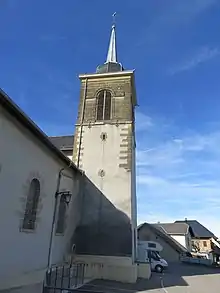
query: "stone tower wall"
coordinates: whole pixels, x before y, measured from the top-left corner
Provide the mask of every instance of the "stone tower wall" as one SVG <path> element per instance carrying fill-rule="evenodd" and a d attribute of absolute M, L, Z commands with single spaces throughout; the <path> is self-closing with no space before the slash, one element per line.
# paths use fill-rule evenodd
<path fill-rule="evenodd" d="M 132 255 L 133 223 L 136 211 L 135 179 L 135 165 L 133 161 L 135 157 L 134 124 L 134 117 L 132 97 L 132 89 L 131 76 L 115 76 L 107 78 L 101 76 L 95 75 L 87 80 L 81 79 L 81 88 L 79 109 L 74 142 L 73 161 L 84 171 L 90 183 L 85 184 L 84 189 L 84 197 L 85 201 L 83 213 L 76 237 L 77 247 L 85 247 L 79 253 L 99 254 L 110 255 Z M 112 106 L 111 119 L 108 121 L 96 121 L 96 115 L 97 95 L 102 89 L 109 90 L 112 94 Z M 110 245 L 111 238 L 114 242 L 114 245 Z M 89 245 L 82 245 L 86 240 Z M 105 140 L 101 139 L 105 133 Z"/>

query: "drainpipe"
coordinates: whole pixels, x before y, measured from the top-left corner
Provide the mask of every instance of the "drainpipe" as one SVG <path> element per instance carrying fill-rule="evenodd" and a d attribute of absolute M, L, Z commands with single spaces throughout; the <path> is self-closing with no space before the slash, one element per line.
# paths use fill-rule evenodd
<path fill-rule="evenodd" d="M 135 152 L 132 152 L 132 167 L 133 173 L 131 170 L 132 177 L 134 178 L 130 179 L 134 182 L 132 183 L 131 196 L 131 220 L 132 238 L 132 262 L 135 263 L 137 259 L 137 215 L 136 190 L 136 176 L 135 157 Z M 132 149 L 133 147 L 134 142 L 132 140 Z"/>
<path fill-rule="evenodd" d="M 54 233 L 56 224 L 56 220 L 58 201 L 59 198 L 60 184 L 62 176 L 64 176 L 70 178 L 72 178 L 62 173 L 65 169 L 64 167 L 62 168 L 61 168 L 58 174 L 56 191 L 55 194 L 55 200 L 53 214 L 51 230 L 50 237 L 48 253 L 47 269 L 48 271 L 51 267 L 52 261 L 52 254 L 54 238 Z M 68 167 L 69 168 L 73 165 L 71 161 Z"/>
<path fill-rule="evenodd" d="M 65 168 L 61 168 L 58 175 L 56 192 L 55 193 L 55 201 L 53 215 L 51 231 L 49 245 L 48 258 L 47 265 L 47 269 L 49 270 L 51 266 L 52 260 L 52 250 L 53 246 L 54 234 L 56 222 L 56 217 L 58 202 L 58 198 L 60 185 L 62 174 Z M 81 119 L 80 124 L 81 127 L 80 130 L 79 151 L 78 154 L 77 162 L 76 166 L 79 168 L 80 153 L 82 140 L 82 126 L 84 118 L 85 106 L 85 102 L 87 90 L 87 84 L 88 78 L 86 78 L 85 81 L 85 87 L 83 100 L 82 111 Z M 70 167 L 72 163 L 71 162 L 69 167 Z"/>
<path fill-rule="evenodd" d="M 132 167 L 131 165 L 132 184 L 131 195 L 132 193 L 131 202 L 131 219 L 132 239 L 132 262 L 135 263 L 137 259 L 138 250 L 137 247 L 137 205 L 136 186 L 136 146 L 135 127 L 135 108 L 134 110 L 135 105 L 133 105 L 132 95 L 130 95 L 130 101 L 132 109 L 131 108 L 132 116 L 132 147 L 132 156 L 131 161 Z"/>
<path fill-rule="evenodd" d="M 60 185 L 62 174 L 62 173 L 65 168 L 61 168 L 58 175 L 57 184 L 55 195 L 55 201 L 53 215 L 51 231 L 50 237 L 49 248 L 48 255 L 47 268 L 48 272 L 51 267 L 52 259 L 52 252 L 54 236 L 55 227 L 56 221 L 56 217 L 58 202 L 58 197 Z"/>
<path fill-rule="evenodd" d="M 76 166 L 79 168 L 80 158 L 81 149 L 82 139 L 83 124 L 85 111 L 85 103 L 87 91 L 87 86 L 88 78 L 86 78 L 85 81 L 85 86 L 83 99 L 82 110 L 80 124 L 80 129 L 79 144 L 79 148 L 77 160 Z"/>
<path fill-rule="evenodd" d="M 82 171 L 82 177 L 80 179 L 79 187 L 80 191 L 79 189 L 80 199 L 81 199 L 80 202 L 80 215 L 79 226 L 81 226 L 83 222 L 84 216 L 84 210 L 85 194 L 85 173 L 86 172 Z"/>

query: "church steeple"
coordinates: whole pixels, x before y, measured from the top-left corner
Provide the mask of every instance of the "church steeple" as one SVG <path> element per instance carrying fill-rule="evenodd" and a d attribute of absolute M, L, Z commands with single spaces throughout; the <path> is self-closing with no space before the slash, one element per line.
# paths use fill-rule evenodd
<path fill-rule="evenodd" d="M 109 45 L 108 52 L 107 56 L 106 63 L 112 62 L 113 63 L 117 63 L 117 59 L 116 42 L 116 36 L 115 19 L 116 13 L 114 13 L 113 16 L 113 21 L 111 33 Z"/>
<path fill-rule="evenodd" d="M 107 57 L 103 63 L 97 69 L 96 73 L 87 74 L 83 74 L 79 76 L 81 82 L 80 99 L 77 121 L 75 127 L 75 134 L 73 156 L 73 161 L 80 169 L 84 171 L 88 179 L 85 182 L 85 200 L 92 204 L 94 212 L 90 215 L 91 206 L 85 204 L 85 209 L 82 214 L 81 221 L 76 233 L 76 252 L 83 254 L 113 256 L 131 256 L 133 263 L 130 270 L 133 270 L 135 259 L 136 261 L 137 214 L 136 210 L 135 155 L 135 115 L 136 95 L 134 74 L 134 70 L 124 70 L 117 58 L 115 18 L 113 20 L 110 38 L 106 49 Z M 84 241 L 86 235 L 88 241 Z M 108 245 L 111 241 L 112 245 Z"/>
<path fill-rule="evenodd" d="M 112 24 L 110 40 L 108 50 L 107 58 L 105 63 L 97 67 L 96 73 L 101 73 L 114 72 L 123 71 L 124 70 L 121 64 L 117 62 L 117 57 L 116 38 L 116 26 L 115 21 L 116 13 L 115 13 L 111 16 L 113 16 L 113 24 Z"/>

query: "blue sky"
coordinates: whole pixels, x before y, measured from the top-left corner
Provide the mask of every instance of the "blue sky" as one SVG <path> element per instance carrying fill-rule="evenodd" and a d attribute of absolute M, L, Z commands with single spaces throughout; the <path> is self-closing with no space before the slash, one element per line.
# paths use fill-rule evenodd
<path fill-rule="evenodd" d="M 219 35 L 220 19 L 220 0 L 141 0 L 137 1 L 123 0 L 117 1 L 83 0 L 40 0 L 36 1 L 24 0 L 1 0 L 0 5 L 0 62 L 1 66 L 0 77 L 0 85 L 23 110 L 49 135 L 73 134 L 79 95 L 79 82 L 77 77 L 79 73 L 94 72 L 97 65 L 105 61 L 111 25 L 111 13 L 118 11 L 117 24 L 117 42 L 119 59 L 126 69 L 136 69 L 136 82 L 139 106 L 136 111 L 137 151 L 137 186 L 139 222 L 172 221 L 186 218 L 199 220 L 220 237 L 220 81 L 220 39 Z"/>

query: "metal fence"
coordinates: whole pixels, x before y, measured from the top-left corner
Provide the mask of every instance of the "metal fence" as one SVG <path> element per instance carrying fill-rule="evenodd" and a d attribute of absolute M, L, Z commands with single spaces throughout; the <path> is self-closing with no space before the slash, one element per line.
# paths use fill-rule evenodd
<path fill-rule="evenodd" d="M 77 263 L 79 264 L 74 264 L 59 266 L 52 267 L 49 271 L 46 272 L 46 274 L 43 286 L 43 293 L 62 293 L 73 292 L 78 288 L 84 283 L 84 278 L 85 264 L 81 263 Z"/>

